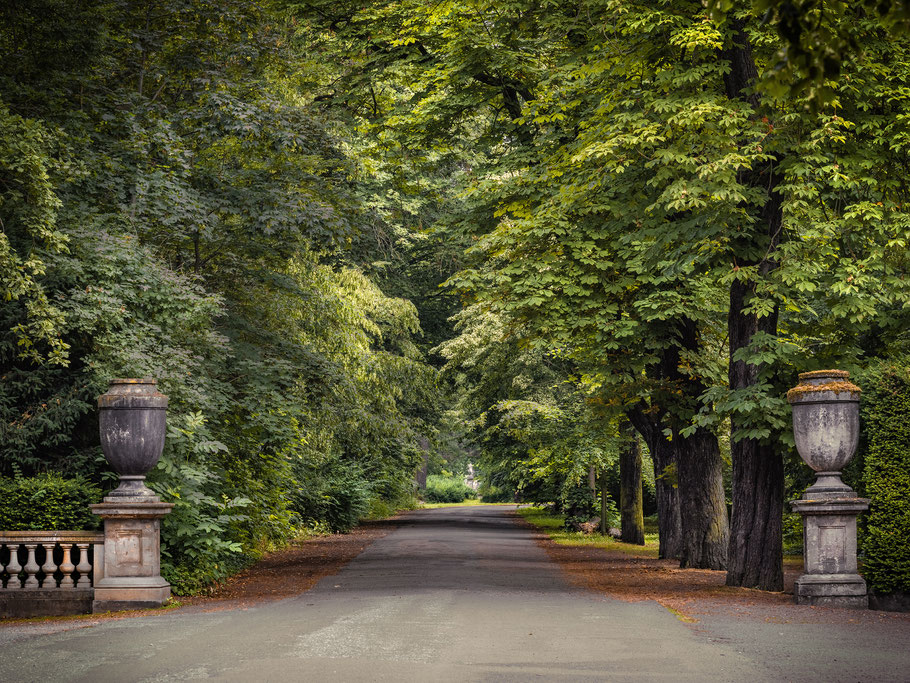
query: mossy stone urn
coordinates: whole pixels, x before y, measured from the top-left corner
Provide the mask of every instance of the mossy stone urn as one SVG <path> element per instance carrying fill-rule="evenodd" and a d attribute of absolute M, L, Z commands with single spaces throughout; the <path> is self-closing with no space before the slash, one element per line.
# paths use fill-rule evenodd
<path fill-rule="evenodd" d="M 841 479 L 841 471 L 852 458 L 857 448 L 860 430 L 859 404 L 861 389 L 849 381 L 849 373 L 841 370 L 821 370 L 799 374 L 799 384 L 788 392 L 787 397 L 792 409 L 794 437 L 797 449 L 801 457 L 816 473 L 816 481 L 806 492 L 805 498 L 823 498 L 840 497 L 854 492 Z"/>
<path fill-rule="evenodd" d="M 864 609 L 868 606 L 867 586 L 858 571 L 856 527 L 858 514 L 868 509 L 868 500 L 857 497 L 855 492 L 841 480 L 841 471 L 852 458 L 858 445 L 860 427 L 859 410 L 860 389 L 849 381 L 849 373 L 837 370 L 823 370 L 799 374 L 800 383 L 787 393 L 792 408 L 794 437 L 800 456 L 816 473 L 816 480 L 798 500 L 791 501 L 792 509 L 802 516 L 804 529 L 803 546 L 804 573 L 794 583 L 794 596 L 797 604 Z"/>
<path fill-rule="evenodd" d="M 156 465 L 162 453 L 166 434 L 166 410 L 169 399 L 157 390 L 157 380 L 149 378 L 111 379 L 108 391 L 98 398 L 100 437 L 103 451 L 107 460 L 120 477 L 120 485 L 107 496 L 120 499 L 127 498 L 156 499 L 155 493 L 145 485 L 146 474 Z"/>

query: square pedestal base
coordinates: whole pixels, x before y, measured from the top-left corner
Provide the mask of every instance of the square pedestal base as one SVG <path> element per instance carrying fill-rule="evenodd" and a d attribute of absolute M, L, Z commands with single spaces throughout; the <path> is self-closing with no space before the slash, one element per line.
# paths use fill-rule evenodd
<path fill-rule="evenodd" d="M 859 609 L 868 609 L 868 593 L 866 584 L 863 578 L 857 574 L 805 574 L 796 579 L 794 591 L 796 604 Z"/>
<path fill-rule="evenodd" d="M 160 606 L 169 599 L 171 592 L 170 585 L 160 577 L 151 581 L 145 577 L 117 577 L 102 579 L 95 588 L 92 609 L 93 613 L 134 609 L 146 609 Z"/>

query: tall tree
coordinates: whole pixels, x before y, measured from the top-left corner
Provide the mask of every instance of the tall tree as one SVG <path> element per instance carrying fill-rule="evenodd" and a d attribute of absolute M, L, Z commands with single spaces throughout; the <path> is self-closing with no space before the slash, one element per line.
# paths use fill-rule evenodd
<path fill-rule="evenodd" d="M 619 458 L 620 484 L 621 540 L 627 543 L 644 545 L 643 501 L 642 478 L 642 463 L 641 452 L 638 441 L 634 434 L 628 432 L 623 435 L 626 439 L 621 448 Z"/>

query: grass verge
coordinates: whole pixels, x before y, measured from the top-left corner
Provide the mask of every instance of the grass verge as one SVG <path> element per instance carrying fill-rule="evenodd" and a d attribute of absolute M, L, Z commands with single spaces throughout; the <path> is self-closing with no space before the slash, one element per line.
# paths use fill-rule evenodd
<path fill-rule="evenodd" d="M 429 509 L 453 507 L 458 507 L 484 505 L 514 505 L 514 503 L 486 503 L 478 499 L 465 499 L 467 500 L 457 503 L 422 503 L 419 507 L 419 509 Z"/>
<path fill-rule="evenodd" d="M 652 558 L 657 558 L 659 549 L 658 537 L 656 533 L 645 533 L 645 546 L 624 543 L 609 536 L 604 536 L 597 534 L 586 535 L 581 532 L 569 531 L 564 529 L 564 516 L 549 514 L 544 508 L 520 508 L 516 511 L 531 524 L 548 535 L 558 545 L 602 548 L 606 550 L 618 551 L 628 555 Z"/>

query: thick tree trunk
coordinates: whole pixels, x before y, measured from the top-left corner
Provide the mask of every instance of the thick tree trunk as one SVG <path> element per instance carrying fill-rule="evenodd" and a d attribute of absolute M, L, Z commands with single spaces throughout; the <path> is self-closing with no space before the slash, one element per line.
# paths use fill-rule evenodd
<path fill-rule="evenodd" d="M 649 445 L 654 467 L 658 513 L 659 549 L 659 557 L 678 559 L 682 554 L 682 526 L 677 478 L 677 470 L 676 453 L 671 444 L 661 435 L 656 440 L 653 446 Z"/>
<path fill-rule="evenodd" d="M 727 584 L 776 591 L 783 590 L 782 551 L 782 514 L 784 486 L 783 460 L 781 454 L 772 446 L 749 438 L 731 443 L 733 467 L 733 506 Z M 760 319 L 742 312 L 751 289 L 747 283 L 736 282 L 732 287 L 728 327 L 730 338 L 730 350 L 729 385 L 731 390 L 743 389 L 756 383 L 759 367 L 740 361 L 733 362 L 732 356 L 739 349 L 747 346 L 757 331 L 776 332 L 777 314 Z M 741 426 L 735 418 L 731 423 L 734 432 Z"/>
<path fill-rule="evenodd" d="M 699 398 L 705 389 L 704 384 L 696 377 L 684 373 L 680 370 L 681 350 L 696 352 L 699 346 L 697 325 L 693 319 L 681 319 L 676 322 L 675 328 L 679 346 L 669 346 L 664 350 L 660 366 L 661 376 L 671 390 L 679 391 L 691 405 L 682 414 L 674 417 L 672 446 L 676 451 L 677 477 L 679 492 L 679 504 L 682 529 L 680 567 L 725 569 L 729 538 L 729 530 L 723 485 L 723 463 L 715 434 L 700 427 L 692 436 L 684 438 L 678 433 L 688 421 L 688 414 L 697 410 Z"/>
<path fill-rule="evenodd" d="M 662 433 L 659 420 L 655 420 L 640 408 L 636 407 L 626 411 L 630 421 L 648 446 L 652 459 L 654 470 L 658 520 L 659 548 L 659 558 L 679 558 L 682 553 L 682 524 L 680 516 L 678 488 L 677 489 L 675 451 Z"/>
<path fill-rule="evenodd" d="M 733 509 L 726 584 L 732 586 L 742 586 L 778 591 L 783 589 L 782 554 L 782 515 L 784 484 L 782 455 L 771 445 L 749 438 L 731 443 L 733 467 Z M 777 333 L 777 311 L 761 318 L 745 311 L 755 290 L 755 281 L 736 281 L 731 286 L 728 325 L 730 359 L 728 374 L 730 391 L 740 391 L 758 384 L 760 367 L 733 359 L 738 351 L 749 346 L 755 334 L 760 332 L 772 335 Z M 775 267 L 774 257 L 782 224 L 782 199 L 776 190 L 782 180 L 775 162 L 744 173 L 740 180 L 746 184 L 765 189 L 768 199 L 759 212 L 764 230 L 756 235 L 752 250 L 765 254 L 762 261 L 745 262 L 736 265 L 758 265 L 758 277 L 763 277 Z M 761 103 L 756 95 L 747 91 L 757 77 L 757 70 L 743 22 L 739 19 L 732 45 L 721 56 L 730 62 L 730 71 L 725 78 L 726 94 L 732 99 L 744 99 L 757 108 Z M 734 433 L 744 425 L 735 416 L 731 425 Z"/>
<path fill-rule="evenodd" d="M 637 438 L 632 430 L 626 429 L 626 440 L 620 452 L 619 464 L 620 470 L 621 541 L 644 546 L 643 502 L 642 483 L 642 458 Z"/>
<path fill-rule="evenodd" d="M 678 472 L 682 537 L 681 567 L 695 567 L 719 570 L 727 568 L 729 533 L 722 469 L 723 465 L 715 433 L 700 428 L 696 433 L 686 439 L 678 436 L 673 441 L 679 445 Z"/>

